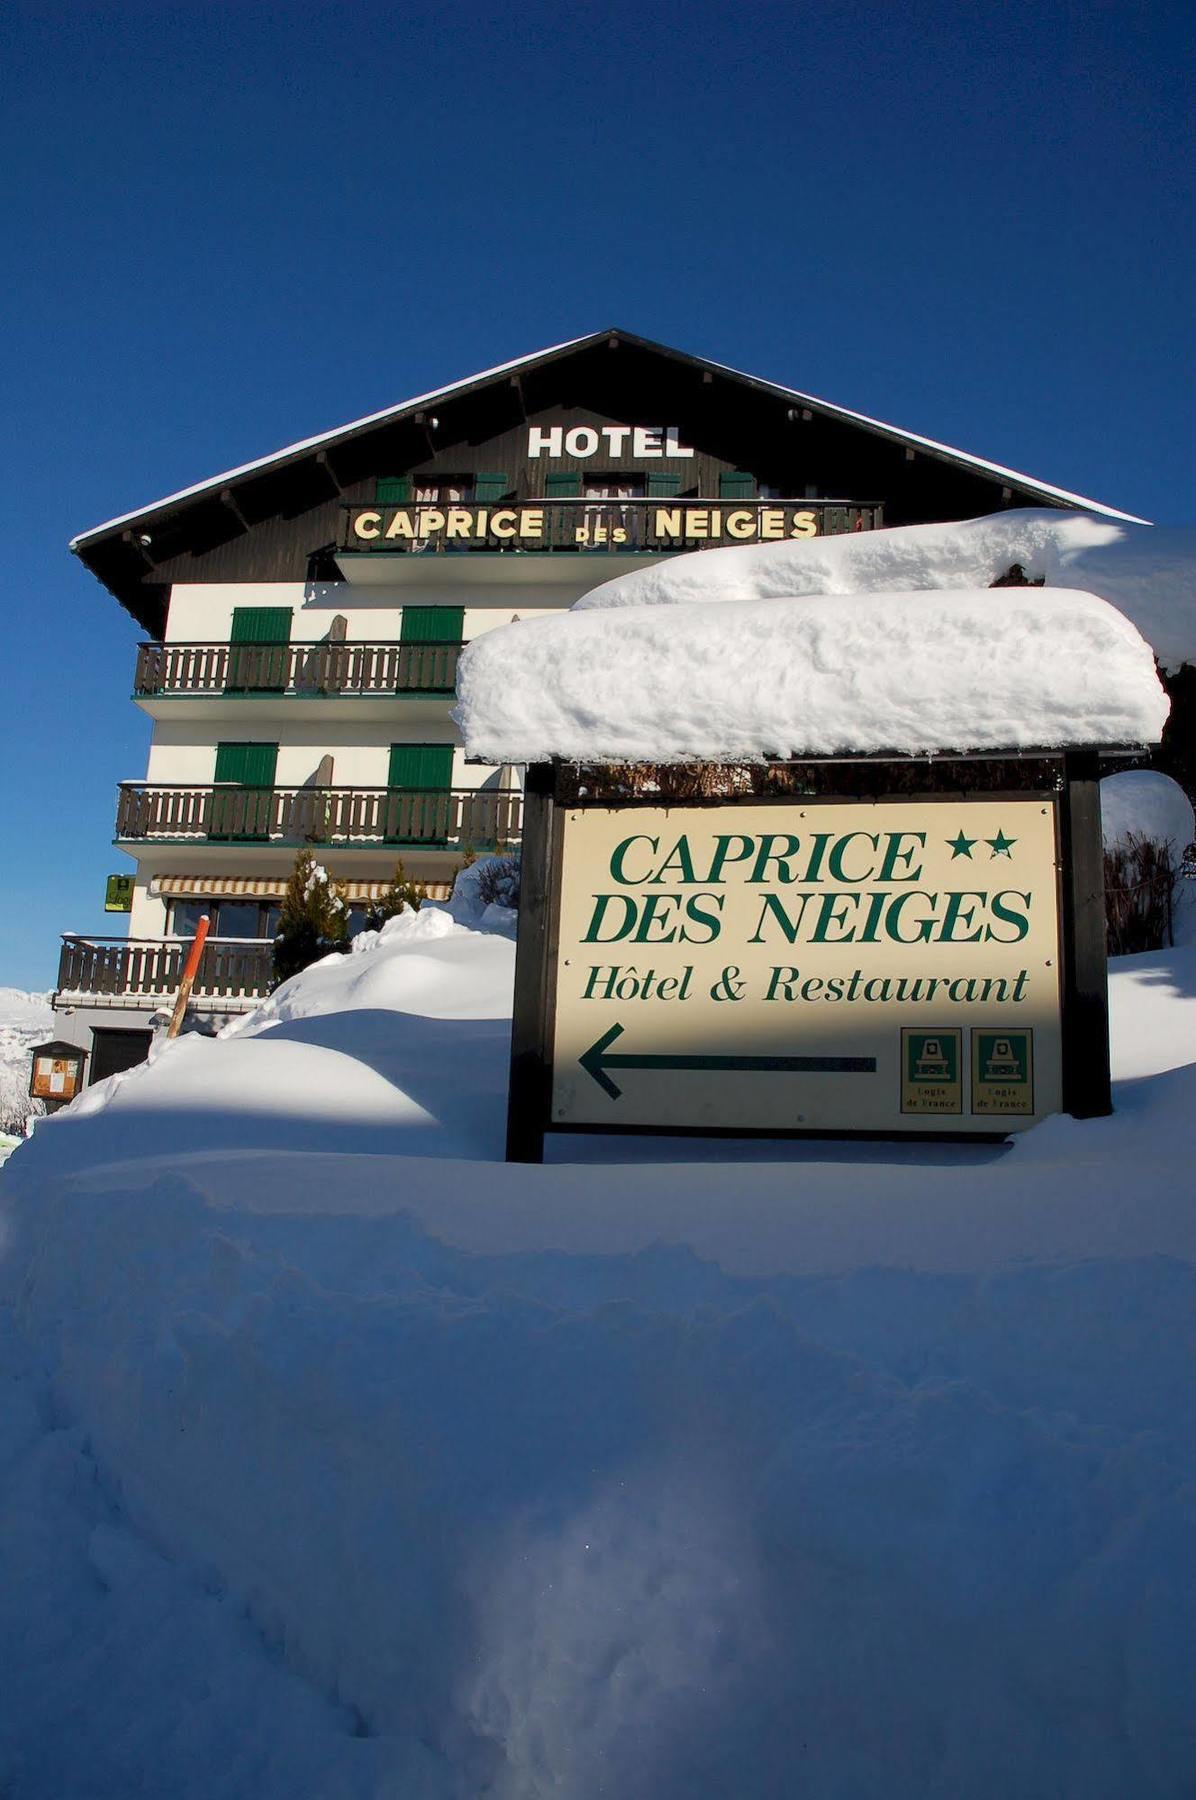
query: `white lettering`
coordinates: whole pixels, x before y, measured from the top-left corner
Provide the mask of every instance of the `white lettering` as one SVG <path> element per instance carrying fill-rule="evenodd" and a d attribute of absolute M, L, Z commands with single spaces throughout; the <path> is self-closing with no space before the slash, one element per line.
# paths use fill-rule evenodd
<path fill-rule="evenodd" d="M 559 458 L 562 453 L 563 428 L 559 426 L 545 428 L 529 427 L 528 446 L 528 459 L 537 459 L 544 453 L 551 458 Z"/>
<path fill-rule="evenodd" d="M 380 535 L 381 515 L 377 512 L 364 512 L 356 516 L 354 523 L 354 534 L 358 537 L 364 539 L 375 539 Z"/>
<path fill-rule="evenodd" d="M 637 458 L 654 459 L 664 457 L 687 459 L 695 455 L 694 449 L 680 442 L 679 427 L 605 425 L 600 428 L 588 426 L 528 427 L 528 457 L 557 459 L 565 455 L 583 459 L 593 456 L 601 443 L 613 458 L 618 458 L 630 454 Z"/>
<path fill-rule="evenodd" d="M 579 458 L 587 458 L 593 455 L 597 448 L 600 440 L 598 431 L 590 427 L 574 427 L 565 434 L 564 441 L 565 450 L 568 455 Z"/>

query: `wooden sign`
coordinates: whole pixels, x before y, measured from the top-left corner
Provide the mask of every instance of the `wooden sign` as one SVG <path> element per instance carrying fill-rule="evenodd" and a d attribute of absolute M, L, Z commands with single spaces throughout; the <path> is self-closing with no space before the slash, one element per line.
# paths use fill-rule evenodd
<path fill-rule="evenodd" d="M 32 1097 L 56 1105 L 66 1104 L 81 1090 L 87 1053 L 68 1043 L 57 1041 L 37 1047 L 33 1052 L 31 1076 L 29 1091 Z"/>
<path fill-rule="evenodd" d="M 1004 1136 L 1062 1109 L 1082 1118 L 1110 1111 L 1098 767 L 1096 755 L 1076 752 L 1012 763 L 1010 788 L 976 793 L 948 758 L 927 765 L 925 792 L 886 795 L 882 767 L 868 774 L 882 798 L 782 793 L 660 803 L 630 787 L 624 772 L 618 799 L 588 773 L 534 765 L 527 780 L 508 1126 L 508 1158 L 540 1161 L 545 1131 L 644 1131 L 739 1135 Z"/>

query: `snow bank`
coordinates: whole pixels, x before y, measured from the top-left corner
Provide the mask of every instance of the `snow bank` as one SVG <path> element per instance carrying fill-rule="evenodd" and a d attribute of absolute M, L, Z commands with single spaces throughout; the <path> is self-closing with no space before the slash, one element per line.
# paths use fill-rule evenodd
<path fill-rule="evenodd" d="M 850 1794 L 857 1800 L 954 1800 L 962 1794 L 1178 1796 L 1196 1764 L 1189 1677 L 1196 1638 L 1196 1233 L 1188 1177 L 1196 1146 L 1196 950 L 1136 958 L 1113 978 L 1117 1114 L 1085 1125 L 1058 1118 L 1001 1147 L 561 1143 L 558 1167 L 504 1166 L 501 1113 L 486 1098 L 504 1079 L 512 945 L 426 909 L 397 921 L 367 949 L 305 970 L 226 1038 L 180 1041 L 105 1091 L 103 1104 L 47 1120 L 6 1169 L 0 1288 L 22 1325 L 0 1444 L 6 1577 L 0 1585 L 0 1779 L 26 1800 L 144 1791 L 187 1800 L 379 1800 L 521 1800 Z M 366 1130 L 356 1110 L 390 1090 L 388 1129 Z"/>
<path fill-rule="evenodd" d="M 1132 625 L 1105 602 L 1085 594 L 1051 590 L 1011 590 L 996 598 L 988 589 L 594 608 L 499 628 L 470 644 L 459 662 L 457 716 L 469 754 L 491 761 L 729 759 L 842 753 L 959 751 L 1064 745 L 1135 744 L 1157 742 L 1168 708 L 1149 648 Z"/>
<path fill-rule="evenodd" d="M 1110 601 L 1138 627 L 1166 669 L 1196 659 L 1196 529 L 1151 527 L 1051 509 L 1021 509 L 964 521 L 761 545 L 724 547 L 681 556 L 602 584 L 576 603 L 578 610 L 786 598 L 802 595 L 985 588 L 1019 562 L 1031 580 L 1044 579 L 1049 587 L 1081 589 Z"/>
<path fill-rule="evenodd" d="M 1161 772 L 1150 770 L 1132 770 L 1105 777 L 1101 783 L 1102 830 L 1105 848 L 1110 850 L 1133 836 L 1169 844 L 1177 860 L 1196 836 L 1196 818 L 1191 801 L 1177 782 Z"/>

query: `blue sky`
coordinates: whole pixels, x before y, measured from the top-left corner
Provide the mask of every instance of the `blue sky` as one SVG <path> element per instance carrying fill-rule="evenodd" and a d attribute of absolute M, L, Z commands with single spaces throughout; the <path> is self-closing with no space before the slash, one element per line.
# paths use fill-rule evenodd
<path fill-rule="evenodd" d="M 236 463 L 515 354 L 613 323 L 774 378 L 1164 522 L 1193 518 L 1190 120 L 1183 87 L 1194 44 L 1188 5 L 870 5 L 406 7 L 227 4 L 20 5 L 7 11 L 0 134 L 7 231 L 0 314 L 5 354 L 6 542 L 4 703 L 9 804 L 0 890 L 0 985 L 52 986 L 60 930 L 104 931 L 103 877 L 130 865 L 110 846 L 116 782 L 143 774 L 149 725 L 129 700 L 137 628 L 65 549 L 73 533 Z"/>

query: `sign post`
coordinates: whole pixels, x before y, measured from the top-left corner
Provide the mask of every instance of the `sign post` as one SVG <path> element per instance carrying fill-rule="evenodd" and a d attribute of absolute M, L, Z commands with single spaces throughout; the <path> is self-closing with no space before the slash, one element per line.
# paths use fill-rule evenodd
<path fill-rule="evenodd" d="M 541 764 L 529 772 L 508 1127 L 508 1159 L 540 1161 L 545 1130 L 747 1135 L 1001 1136 L 1063 1109 L 1082 1116 L 1110 1110 L 1099 811 L 1094 756 L 1017 763 L 1019 785 L 979 790 L 958 761 L 929 764 L 926 791 L 907 794 L 908 765 L 868 796 L 808 791 L 796 772 L 789 791 L 671 802 Z"/>

